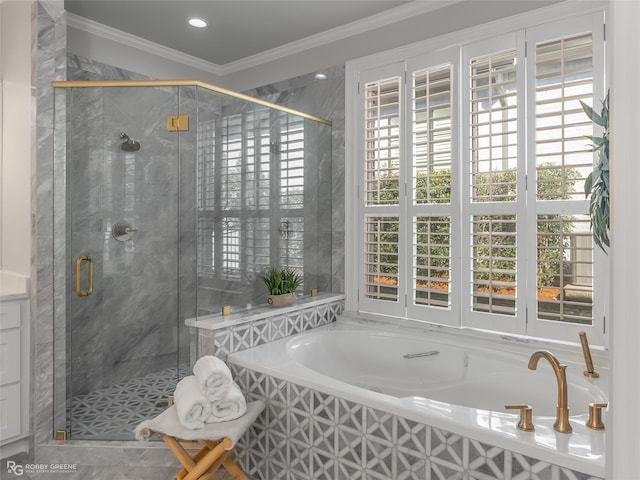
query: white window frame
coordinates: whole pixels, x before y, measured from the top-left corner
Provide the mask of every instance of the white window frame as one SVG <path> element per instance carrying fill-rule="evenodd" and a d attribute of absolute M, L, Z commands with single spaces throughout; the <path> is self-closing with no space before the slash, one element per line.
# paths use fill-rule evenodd
<path fill-rule="evenodd" d="M 555 338 L 563 340 L 575 340 L 581 330 L 587 332 L 590 342 L 596 345 L 606 344 L 605 333 L 605 319 L 608 308 L 608 288 L 609 268 L 606 254 L 594 244 L 593 249 L 593 291 L 598 293 L 598 301 L 593 302 L 592 311 L 593 323 L 589 325 L 547 320 L 536 318 L 537 308 L 536 287 L 537 281 L 535 268 L 528 271 L 528 282 L 531 286 L 527 291 L 529 304 L 534 307 L 527 330 L 527 335 L 543 338 Z M 552 22 L 526 29 L 529 52 L 527 59 L 527 81 L 534 87 L 527 89 L 528 105 L 535 106 L 535 87 L 536 64 L 535 52 L 537 44 L 557 39 L 575 36 L 587 32 L 592 32 L 593 50 L 593 72 L 604 72 L 604 32 L 602 15 L 590 14 L 560 21 Z M 527 209 L 527 224 L 536 229 L 537 215 L 550 213 L 571 214 L 589 214 L 588 199 L 567 201 L 536 200 L 536 188 L 528 188 L 528 203 L 532 208 Z M 528 159 L 528 170 L 534 177 L 536 170 L 536 125 L 534 120 L 527 124 L 528 151 L 532 153 Z M 597 75 L 593 77 L 593 101 L 596 112 L 606 93 L 604 75 Z M 528 258 L 536 259 L 536 245 L 532 241 L 526 254 Z M 595 129 L 594 136 L 599 133 Z M 585 144 L 590 143 L 585 138 Z"/>
<path fill-rule="evenodd" d="M 515 201 L 503 202 L 472 202 L 470 188 L 465 188 L 470 182 L 471 170 L 471 125 L 470 96 L 471 92 L 470 63 L 472 59 L 515 49 L 516 59 L 524 59 L 525 45 L 523 32 L 519 31 L 498 36 L 463 47 L 462 52 L 463 83 L 462 90 L 462 163 L 462 237 L 471 240 L 471 218 L 476 215 L 516 215 L 516 242 L 517 246 L 516 275 L 516 284 L 518 290 L 527 288 L 525 280 L 525 253 L 523 247 L 527 233 L 527 226 L 525 220 L 526 208 L 524 191 L 526 187 L 523 175 L 518 175 L 516 187 L 517 197 Z M 515 315 L 501 315 L 476 311 L 472 310 L 473 264 L 471 248 L 462 255 L 462 270 L 470 273 L 462 285 L 462 325 L 469 327 L 524 335 L 526 331 L 526 314 L 525 295 L 516 295 Z M 525 83 L 523 62 L 518 62 L 516 66 L 517 99 L 517 170 L 520 172 L 525 170 L 525 142 L 524 134 L 526 113 L 525 106 Z"/>
<path fill-rule="evenodd" d="M 363 191 L 359 168 L 361 158 L 359 133 L 362 123 L 362 110 L 359 101 L 358 88 L 368 81 L 380 80 L 385 77 L 375 75 L 391 67 L 411 71 L 418 58 L 437 54 L 453 45 L 466 49 L 455 66 L 459 96 L 458 103 L 461 107 L 456 132 L 464 132 L 465 119 L 469 118 L 468 90 L 462 86 L 469 59 L 473 57 L 477 44 L 484 42 L 490 47 L 491 42 L 502 35 L 525 35 L 519 30 L 526 29 L 528 47 L 522 38 L 515 39 L 519 58 L 525 58 L 523 49 L 530 48 L 526 62 L 519 63 L 518 68 L 526 71 L 526 76 L 519 74 L 519 82 L 526 84 L 535 73 L 530 64 L 535 62 L 535 39 L 553 40 L 549 32 L 555 30 L 562 36 L 570 36 L 574 24 L 587 24 L 593 33 L 594 55 L 598 63 L 603 57 L 603 29 L 604 7 L 602 3 L 576 16 L 568 6 L 551 7 L 535 13 L 520 16 L 510 21 L 498 21 L 346 63 L 346 232 L 346 250 L 354 253 L 346 258 L 345 281 L 347 294 L 346 309 L 351 311 L 370 312 L 398 317 L 395 321 L 417 320 L 447 325 L 497 331 L 558 341 L 576 341 L 578 331 L 586 330 L 593 344 L 606 345 L 605 324 L 607 308 L 607 293 L 608 266 L 607 257 L 594 245 L 594 291 L 598 292 L 598 299 L 594 304 L 592 326 L 534 319 L 535 313 L 526 311 L 536 304 L 536 269 L 524 270 L 520 267 L 521 262 L 536 260 L 536 242 L 530 240 L 525 251 L 518 251 L 518 288 L 525 288 L 528 295 L 518 295 L 517 316 L 498 320 L 493 315 L 490 322 L 483 321 L 487 314 L 470 311 L 467 299 L 471 299 L 471 281 L 462 272 L 470 270 L 470 255 L 465 252 L 456 252 L 452 259 L 458 259 L 459 274 L 452 272 L 454 281 L 461 278 L 462 285 L 454 286 L 452 292 L 460 292 L 461 298 L 452 303 L 461 308 L 457 320 L 422 314 L 414 315 L 407 289 L 399 292 L 399 302 L 392 307 L 379 308 L 380 301 L 365 302 L 361 299 L 363 272 L 360 254 L 363 237 L 361 222 L 364 214 L 359 197 Z M 518 136 L 519 161 L 525 162 L 530 172 L 535 162 L 535 141 L 535 122 L 525 122 L 529 114 L 525 108 L 531 105 L 531 96 L 535 90 L 518 89 L 519 100 Z M 518 236 L 525 235 L 526 229 L 535 229 L 538 208 L 527 208 L 526 202 L 518 206 Z M 405 283 L 411 278 L 409 260 L 412 249 L 411 230 L 405 227 L 401 232 L 400 245 L 406 245 L 398 269 L 405 269 Z M 460 233 L 468 239 L 471 234 L 468 218 L 479 209 L 468 201 L 469 192 L 460 192 L 461 197 L 466 197 L 459 224 Z M 468 158 L 469 136 L 462 133 L 458 143 L 460 150 L 462 176 L 469 174 Z M 403 152 L 400 168 L 405 190 L 411 183 L 407 152 Z M 403 118 L 405 135 L 410 135 L 409 104 L 406 99 L 410 84 L 408 79 L 403 92 L 405 111 Z M 604 97 L 604 81 L 598 77 L 593 86 L 595 105 Z M 412 206 L 406 205 L 402 212 L 405 223 L 413 218 Z M 570 213 L 586 213 L 582 209 L 583 201 L 576 201 Z M 482 210 L 482 213 L 505 213 L 496 201 L 495 209 Z M 604 64 L 594 64 L 594 71 L 604 75 Z M 527 196 L 535 195 L 535 187 L 529 186 Z M 518 184 L 518 192 L 524 192 L 524 187 Z M 431 309 L 421 305 L 420 310 L 426 311 Z M 408 59 L 398 63 L 397 58 Z M 405 191 L 402 198 L 409 198 Z"/>
<path fill-rule="evenodd" d="M 451 217 L 450 232 L 450 265 L 451 277 L 450 306 L 446 308 L 414 304 L 414 288 L 407 289 L 406 306 L 407 316 L 415 320 L 444 325 L 460 326 L 460 303 L 461 289 L 458 280 L 461 276 L 460 253 L 460 242 L 455 240 L 461 235 L 460 213 L 456 206 L 459 196 L 461 157 L 459 149 L 460 118 L 458 97 L 459 91 L 459 64 L 460 48 L 456 46 L 409 59 L 406 63 L 407 81 L 405 91 L 411 92 L 414 74 L 426 70 L 435 70 L 451 64 L 451 95 L 452 99 L 451 114 L 451 204 L 414 204 L 412 192 L 408 191 L 405 197 L 407 232 L 413 232 L 413 218 L 420 216 L 436 216 L 445 215 Z M 405 121 L 405 144 L 413 146 L 413 121 L 411 108 L 406 108 Z M 413 152 L 408 152 L 404 183 L 410 191 L 413 187 L 412 168 Z M 414 248 L 413 235 L 406 235 L 406 252 L 409 260 L 413 255 Z M 413 282 L 413 271 L 410 276 Z"/>
<path fill-rule="evenodd" d="M 406 281 L 398 281 L 397 301 L 382 301 L 365 298 L 365 288 L 364 253 L 360 246 L 357 250 L 359 260 L 357 270 L 358 274 L 357 279 L 359 303 L 361 311 L 385 315 L 404 316 L 406 291 Z M 365 120 L 364 116 L 366 96 L 364 90 L 366 84 L 384 79 L 399 77 L 400 81 L 400 89 L 399 102 L 401 110 L 399 114 L 399 128 L 402 133 L 406 121 L 403 107 L 406 103 L 406 89 L 403 81 L 405 74 L 404 61 L 380 68 L 373 69 L 363 73 L 361 77 L 362 93 L 359 97 L 359 125 L 364 125 Z M 358 245 L 364 245 L 365 239 L 363 220 L 366 215 L 379 216 L 398 216 L 401 225 L 407 219 L 403 204 L 395 205 L 385 205 L 365 206 L 364 202 L 359 199 L 365 195 L 365 180 L 362 169 L 358 166 L 357 195 L 358 214 L 356 223 L 358 230 Z M 400 249 L 398 257 L 398 278 L 408 278 L 405 270 L 407 253 L 406 249 Z M 399 233 L 399 245 L 406 245 L 406 232 L 401 229 Z M 401 199 L 405 197 L 405 182 L 400 181 L 399 194 Z M 406 178 L 406 166 L 400 162 L 400 179 Z M 401 140 L 399 158 L 405 158 L 405 142 Z M 362 153 L 365 140 L 361 131 L 358 140 Z M 357 157 L 360 165 L 364 162 L 364 153 Z"/>

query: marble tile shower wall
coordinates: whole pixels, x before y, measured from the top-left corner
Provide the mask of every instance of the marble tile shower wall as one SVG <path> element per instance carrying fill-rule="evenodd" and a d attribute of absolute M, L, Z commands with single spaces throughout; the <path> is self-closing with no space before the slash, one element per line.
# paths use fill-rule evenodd
<path fill-rule="evenodd" d="M 36 88 L 32 90 L 32 117 L 35 123 L 35 153 L 32 165 L 31 205 L 32 213 L 32 246 L 30 296 L 32 319 L 32 340 L 33 356 L 31 382 L 34 410 L 32 418 L 33 440 L 36 444 L 49 441 L 52 435 L 54 419 L 52 415 L 54 395 L 60 395 L 58 391 L 54 392 L 53 376 L 54 354 L 54 338 L 54 315 L 64 314 L 64 304 L 60 297 L 60 292 L 54 289 L 54 259 L 64 256 L 64 243 L 55 242 L 54 231 L 65 231 L 64 217 L 60 218 L 52 216 L 54 200 L 54 180 L 58 171 L 54 166 L 54 157 L 65 156 L 65 144 L 54 144 L 54 114 L 60 114 L 60 109 L 54 109 L 54 97 L 50 82 L 54 80 L 64 80 L 66 72 L 66 16 L 61 2 L 39 2 L 32 3 L 32 83 Z M 57 359 L 64 362 L 65 352 L 56 351 Z M 55 197 L 55 201 L 64 203 L 64 198 Z M 64 385 L 55 387 L 64 389 Z"/>
<path fill-rule="evenodd" d="M 94 292 L 85 298 L 72 293 L 68 297 L 68 330 L 73 332 L 67 366 L 73 373 L 73 394 L 80 394 L 176 365 L 178 318 L 184 318 L 178 310 L 179 285 L 176 276 L 179 262 L 185 263 L 184 252 L 178 249 L 178 221 L 190 210 L 178 203 L 180 179 L 177 136 L 166 131 L 166 117 L 177 109 L 177 89 L 112 88 L 108 89 L 78 89 L 73 91 L 68 105 L 67 148 L 67 181 L 70 186 L 67 207 L 67 238 L 68 264 L 83 255 L 90 255 L 94 265 Z M 130 241 L 118 242 L 110 233 L 116 222 L 128 222 L 136 231 Z M 142 146 L 138 152 L 126 152 L 121 149 L 120 131 L 140 140 Z M 188 252 L 193 263 L 195 251 Z"/>
<path fill-rule="evenodd" d="M 456 434 L 397 416 L 252 370 L 230 364 L 236 382 L 250 400 L 262 399 L 266 404 L 265 410 L 238 444 L 237 449 L 242 466 L 253 480 L 334 480 L 338 479 L 365 480 L 603 480 L 591 476 L 487 444 Z"/>

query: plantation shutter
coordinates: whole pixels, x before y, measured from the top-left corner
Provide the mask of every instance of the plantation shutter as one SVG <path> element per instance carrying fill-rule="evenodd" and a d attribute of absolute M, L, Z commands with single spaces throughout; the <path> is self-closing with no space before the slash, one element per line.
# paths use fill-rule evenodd
<path fill-rule="evenodd" d="M 243 253 L 246 259 L 246 271 L 259 274 L 269 267 L 271 258 L 270 250 L 271 246 L 271 220 L 270 216 L 271 200 L 270 196 L 271 188 L 271 146 L 272 138 L 270 117 L 273 113 L 265 108 L 257 108 L 246 113 L 246 163 L 245 170 L 246 208 L 252 213 L 244 218 L 246 228 L 244 232 Z"/>
<path fill-rule="evenodd" d="M 403 211 L 405 205 L 403 171 L 401 166 L 403 127 L 403 90 L 404 66 L 399 65 L 382 71 L 369 72 L 372 80 L 368 81 L 366 74 L 362 77 L 361 90 L 361 114 L 363 119 L 361 136 L 363 149 L 361 203 L 362 213 L 361 234 L 363 250 L 360 295 L 360 308 L 366 311 L 404 316 L 406 281 L 403 243 L 405 236 L 405 222 Z"/>
<path fill-rule="evenodd" d="M 275 147 L 275 154 L 279 156 L 279 182 L 280 195 L 278 232 L 280 257 L 279 262 L 281 266 L 297 269 L 302 276 L 304 265 L 304 182 L 305 170 L 304 165 L 305 125 L 304 118 L 283 112 L 280 116 L 280 141 Z"/>
<path fill-rule="evenodd" d="M 550 24 L 527 31 L 529 42 L 535 54 L 528 59 L 529 82 L 536 87 L 531 89 L 529 100 L 535 108 L 535 121 L 529 126 L 532 155 L 529 162 L 530 171 L 535 171 L 536 184 L 528 196 L 533 207 L 529 224 L 535 225 L 536 241 L 529 252 L 537 261 L 537 270 L 529 272 L 529 281 L 533 286 L 530 302 L 534 319 L 528 329 L 531 335 L 548 336 L 576 341 L 579 330 L 588 330 L 591 342 L 601 343 L 604 302 L 594 304 L 594 291 L 598 291 L 597 284 L 606 275 L 596 275 L 597 271 L 606 272 L 604 255 L 595 248 L 591 235 L 587 201 L 584 194 L 585 179 L 593 168 L 594 157 L 586 136 L 597 135 L 591 121 L 584 112 L 580 102 L 593 106 L 596 112 L 600 111 L 603 92 L 602 78 L 595 78 L 594 72 L 603 72 L 603 55 L 602 20 L 599 15 L 590 15 L 559 23 Z M 602 292 L 607 286 L 601 285 Z"/>
<path fill-rule="evenodd" d="M 304 118 L 286 113 L 282 113 L 280 117 L 280 143 L 274 145 L 275 153 L 279 154 L 280 160 L 280 208 L 284 210 L 289 209 L 301 209 L 303 204 L 304 182 Z"/>
<path fill-rule="evenodd" d="M 216 156 L 216 120 L 204 120 L 198 123 L 198 136 L 202 140 L 198 142 L 197 183 L 197 203 L 198 215 L 197 226 L 198 232 L 197 255 L 198 274 L 212 275 L 214 271 L 214 221 L 216 202 L 215 198 L 216 190 L 215 160 Z"/>
<path fill-rule="evenodd" d="M 595 160 L 585 136 L 598 135 L 579 103 L 583 101 L 599 110 L 604 88 L 604 61 L 603 16 L 601 12 L 537 26 L 410 58 L 394 64 L 358 72 L 358 213 L 357 239 L 360 246 L 357 272 L 359 310 L 442 324 L 576 342 L 578 328 L 588 329 L 595 344 L 602 344 L 608 272 L 606 257 L 592 245 L 587 203 L 582 189 Z"/>
<path fill-rule="evenodd" d="M 455 47 L 442 52 L 421 57 L 408 62 L 408 71 L 411 105 L 407 122 L 410 126 L 409 143 L 411 149 L 410 190 L 407 204 L 411 233 L 408 237 L 412 276 L 408 287 L 407 316 L 442 324 L 459 325 L 459 282 L 454 282 L 454 275 L 459 275 L 459 214 L 457 209 L 459 166 L 456 125 L 458 113 L 456 58 L 459 54 L 459 48 Z"/>
<path fill-rule="evenodd" d="M 525 193 L 524 130 L 524 34 L 516 33 L 493 38 L 465 48 L 463 62 L 467 70 L 465 108 L 468 137 L 464 137 L 466 157 L 463 179 L 463 228 L 467 239 L 468 257 L 462 256 L 471 275 L 464 286 L 467 300 L 464 323 L 471 326 L 524 334 L 526 326 L 524 258 L 526 197 Z"/>

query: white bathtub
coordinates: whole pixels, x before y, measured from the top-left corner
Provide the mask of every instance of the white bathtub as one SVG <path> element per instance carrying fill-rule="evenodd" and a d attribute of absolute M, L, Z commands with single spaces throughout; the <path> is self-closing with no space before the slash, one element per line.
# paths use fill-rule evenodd
<path fill-rule="evenodd" d="M 560 434 L 553 430 L 557 396 L 557 382 L 550 365 L 542 358 L 534 372 L 527 367 L 529 357 L 539 346 L 516 345 L 512 342 L 465 341 L 460 346 L 461 336 L 408 328 L 398 334 L 398 328 L 382 324 L 341 319 L 330 325 L 230 355 L 229 362 L 327 393 L 503 448 L 596 476 L 604 477 L 604 433 L 588 429 L 585 425 L 589 402 L 607 402 L 605 379 L 590 380 L 582 375 L 583 365 L 567 361 L 562 355 L 571 356 L 566 351 L 554 352 L 562 363 L 567 363 L 568 395 L 573 434 Z M 527 403 L 533 406 L 535 433 L 516 430 L 517 414 L 504 408 L 505 404 Z M 405 358 L 406 354 L 432 353 L 427 356 Z"/>

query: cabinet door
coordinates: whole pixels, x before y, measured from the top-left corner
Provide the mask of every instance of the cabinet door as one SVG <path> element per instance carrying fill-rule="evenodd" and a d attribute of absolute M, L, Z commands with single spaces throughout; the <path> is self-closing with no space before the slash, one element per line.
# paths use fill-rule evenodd
<path fill-rule="evenodd" d="M 20 322 L 21 306 L 19 303 L 7 302 L 0 302 L 0 329 L 17 328 L 20 326 Z"/>
<path fill-rule="evenodd" d="M 9 330 L 0 330 L 0 385 L 5 385 L 20 380 L 21 366 L 20 346 L 21 340 L 19 328 Z"/>
<path fill-rule="evenodd" d="M 21 434 L 21 414 L 20 391 L 20 384 L 16 383 L 8 386 L 4 386 L 0 387 L 0 438 L 3 442 Z"/>

